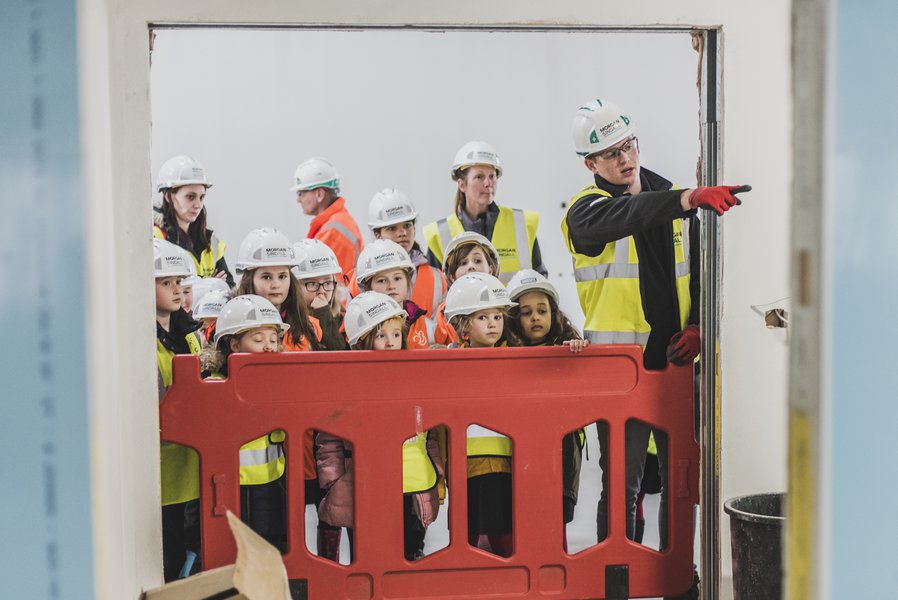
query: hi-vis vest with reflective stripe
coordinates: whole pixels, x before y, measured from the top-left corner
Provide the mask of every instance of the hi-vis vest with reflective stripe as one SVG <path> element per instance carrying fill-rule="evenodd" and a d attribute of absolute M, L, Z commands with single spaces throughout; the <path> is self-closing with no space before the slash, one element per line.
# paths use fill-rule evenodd
<path fill-rule="evenodd" d="M 276 430 L 271 433 L 255 439 L 241 446 L 239 450 L 239 485 L 259 485 L 269 483 L 277 480 L 285 473 L 285 457 L 282 446 L 287 434 L 282 430 Z M 225 379 L 220 373 L 214 373 L 208 378 L 213 379 Z"/>
<path fill-rule="evenodd" d="M 467 431 L 467 456 L 497 456 L 512 457 L 512 442 L 510 438 L 501 434 L 476 424 L 468 426 Z"/>
<path fill-rule="evenodd" d="M 226 247 L 225 243 L 218 239 L 217 235 L 213 232 L 211 238 L 209 247 L 205 248 L 200 255 L 199 261 L 193 253 L 189 253 L 193 259 L 197 268 L 198 276 L 203 277 L 213 277 L 215 270 L 215 265 L 225 254 Z M 153 238 L 166 239 L 165 233 L 160 227 L 153 225 Z"/>
<path fill-rule="evenodd" d="M 539 216 L 537 212 L 499 206 L 499 215 L 496 222 L 491 241 L 500 256 L 500 272 L 499 279 L 506 284 L 518 270 L 535 268 L 532 264 L 532 253 L 538 228 Z M 441 264 L 444 262 L 443 250 L 453 237 L 464 231 L 463 224 L 457 215 L 453 214 L 436 222 L 425 225 L 424 236 L 429 249 Z"/>
<path fill-rule="evenodd" d="M 427 432 L 423 432 L 404 441 L 402 448 L 403 482 L 403 493 L 411 493 L 424 491 L 433 488 L 437 482 L 437 474 L 427 451 Z"/>
<path fill-rule="evenodd" d="M 163 506 L 185 502 L 199 498 L 199 482 L 200 478 L 198 454 L 191 448 L 163 441 L 160 448 L 161 462 L 161 497 Z M 157 363 L 162 389 L 167 389 L 172 383 L 172 364 L 174 353 L 168 349 L 157 339 Z M 201 347 L 199 339 L 195 333 L 190 333 L 185 337 L 192 354 L 199 354 Z"/>
<path fill-rule="evenodd" d="M 616 344 L 634 344 L 646 345 L 651 329 L 645 318 L 640 290 L 638 260 L 634 238 L 629 236 L 607 244 L 599 256 L 593 257 L 577 253 L 574 249 L 568 232 L 566 212 L 561 224 L 562 231 L 569 250 L 573 257 L 575 279 L 582 308 L 585 316 L 584 335 L 591 343 Z M 672 223 L 677 294 L 681 327 L 686 327 L 691 307 L 690 274 L 689 219 L 674 219 Z M 590 196 L 611 197 L 609 193 L 592 184 L 573 197 L 569 204 L 568 211 L 577 201 Z"/>

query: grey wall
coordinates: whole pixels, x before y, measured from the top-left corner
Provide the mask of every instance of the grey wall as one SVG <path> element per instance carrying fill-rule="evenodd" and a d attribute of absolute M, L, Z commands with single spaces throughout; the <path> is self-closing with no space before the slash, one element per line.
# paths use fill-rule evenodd
<path fill-rule="evenodd" d="M 366 237 L 367 205 L 373 193 L 384 187 L 398 187 L 408 193 L 419 209 L 419 242 L 422 225 L 450 213 L 455 188 L 448 173 L 456 150 L 469 139 L 486 139 L 498 149 L 505 171 L 496 194 L 498 203 L 536 210 L 541 214 L 539 237 L 546 264 L 561 294 L 563 308 L 578 325 L 582 320 L 568 256 L 559 232 L 564 202 L 592 180 L 571 147 L 570 122 L 574 111 L 583 101 L 596 96 L 613 100 L 630 112 L 637 124 L 643 164 L 685 187 L 694 186 L 699 149 L 699 100 L 696 85 L 698 58 L 688 33 L 476 32 L 261 30 L 180 30 L 158 30 L 152 59 L 151 82 L 153 175 L 165 159 L 176 154 L 190 154 L 202 161 L 215 185 L 206 197 L 211 223 L 229 245 L 228 258 L 232 265 L 238 243 L 251 228 L 274 225 L 293 239 L 305 237 L 309 222 L 288 190 L 296 164 L 313 155 L 326 156 L 336 163 L 343 179 L 343 192 Z"/>

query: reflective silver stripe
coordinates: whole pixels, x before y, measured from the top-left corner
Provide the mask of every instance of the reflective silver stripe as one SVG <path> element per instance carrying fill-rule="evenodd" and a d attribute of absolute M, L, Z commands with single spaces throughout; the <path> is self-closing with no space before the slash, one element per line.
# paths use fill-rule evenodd
<path fill-rule="evenodd" d="M 628 278 L 635 279 L 639 277 L 639 268 L 638 263 L 629 263 L 629 237 L 620 239 L 615 242 L 614 263 L 606 263 L 574 268 L 575 281 L 580 282 L 592 281 L 610 278 Z"/>
<path fill-rule="evenodd" d="M 332 228 L 336 229 L 350 241 L 356 248 L 358 253 L 361 251 L 359 245 L 359 238 L 342 223 L 335 221 L 330 221 L 321 228 L 322 232 Z"/>
<path fill-rule="evenodd" d="M 213 231 L 210 241 L 210 247 L 212 252 L 213 260 L 216 264 L 220 258 L 217 254 L 219 242 L 217 236 Z"/>
<path fill-rule="evenodd" d="M 284 455 L 280 444 L 270 444 L 267 448 L 261 449 L 241 449 L 239 452 L 239 462 L 241 467 L 245 467 L 260 466 L 276 460 Z"/>
<path fill-rule="evenodd" d="M 479 425 L 473 424 L 475 425 L 469 425 L 467 429 L 467 437 L 484 438 L 488 437 L 505 438 L 508 437 L 504 435 Z"/>
<path fill-rule="evenodd" d="M 532 269 L 532 255 L 530 247 L 525 215 L 524 211 L 520 209 L 512 209 L 516 240 L 517 250 L 519 265 L 519 270 L 528 269 Z"/>
<path fill-rule="evenodd" d="M 644 346 L 647 344 L 650 332 L 603 331 L 584 330 L 584 335 L 591 343 L 600 344 L 638 344 Z"/>
<path fill-rule="evenodd" d="M 682 242 L 683 246 L 684 262 L 675 264 L 676 277 L 679 278 L 690 274 L 690 253 L 691 251 L 689 241 L 690 222 L 689 219 L 682 219 Z"/>
<path fill-rule="evenodd" d="M 437 324 L 436 322 L 436 318 L 430 318 L 425 316 L 424 318 L 428 341 L 428 345 L 432 345 L 436 343 L 435 338 L 435 333 Z M 436 305 L 433 310 L 436 311 Z"/>
<path fill-rule="evenodd" d="M 445 249 L 447 244 L 451 241 L 452 237 L 447 218 L 443 218 L 436 222 L 439 237 L 438 244 L 442 258 L 440 262 L 444 262 L 446 258 L 445 255 Z"/>

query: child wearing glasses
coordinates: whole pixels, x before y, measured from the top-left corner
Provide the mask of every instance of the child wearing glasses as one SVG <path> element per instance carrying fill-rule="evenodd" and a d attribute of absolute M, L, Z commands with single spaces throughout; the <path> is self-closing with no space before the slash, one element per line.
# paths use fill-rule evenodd
<path fill-rule="evenodd" d="M 294 276 L 299 282 L 299 290 L 302 301 L 308 310 L 312 319 L 317 320 L 322 332 L 322 340 L 323 349 L 333 351 L 348 350 L 349 346 L 342 330 L 343 318 L 343 309 L 336 293 L 338 278 L 342 278 L 342 270 L 334 252 L 323 241 L 312 239 L 307 239 L 296 243 L 294 247 L 296 265 L 291 269 Z"/>

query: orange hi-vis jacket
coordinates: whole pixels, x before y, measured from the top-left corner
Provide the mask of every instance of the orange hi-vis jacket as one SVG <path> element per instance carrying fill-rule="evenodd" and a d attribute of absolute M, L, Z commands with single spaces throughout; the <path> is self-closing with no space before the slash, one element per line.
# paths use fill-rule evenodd
<path fill-rule="evenodd" d="M 363 240 L 357 223 L 345 207 L 345 199 L 339 196 L 337 200 L 312 220 L 307 236 L 310 239 L 317 239 L 329 246 L 334 253 L 343 271 L 344 278 L 353 272 L 359 255 L 363 247 Z"/>
<path fill-rule="evenodd" d="M 440 270 L 428 264 L 421 264 L 416 270 L 410 300 L 426 312 L 426 317 L 433 319 L 435 310 L 443 303 L 448 287 L 445 277 Z"/>
<path fill-rule="evenodd" d="M 452 343 L 460 343 L 461 341 L 455 329 L 450 325 L 445 317 L 445 303 L 441 303 L 437 309 L 435 318 L 436 324 L 434 335 L 434 339 L 436 344 L 447 346 Z"/>

